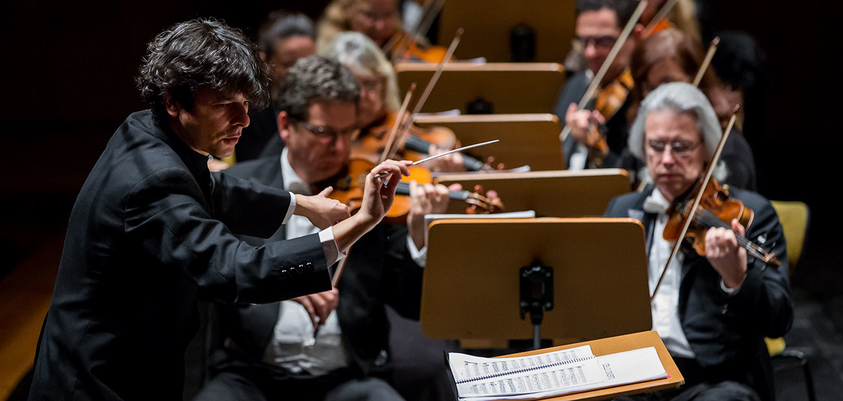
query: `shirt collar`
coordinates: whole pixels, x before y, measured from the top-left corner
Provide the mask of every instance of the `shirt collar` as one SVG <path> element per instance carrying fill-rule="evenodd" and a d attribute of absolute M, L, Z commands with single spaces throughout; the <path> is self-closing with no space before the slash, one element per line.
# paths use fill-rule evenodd
<path fill-rule="evenodd" d="M 645 199 L 644 203 L 643 208 L 646 212 L 651 213 L 662 214 L 666 213 L 670 206 L 670 202 L 668 202 L 658 188 L 654 188 L 651 194 Z"/>
<path fill-rule="evenodd" d="M 294 193 L 308 196 L 311 195 L 310 185 L 304 182 L 297 174 L 289 162 L 288 155 L 288 149 L 286 146 L 282 151 L 280 158 L 282 179 L 286 190 Z"/>

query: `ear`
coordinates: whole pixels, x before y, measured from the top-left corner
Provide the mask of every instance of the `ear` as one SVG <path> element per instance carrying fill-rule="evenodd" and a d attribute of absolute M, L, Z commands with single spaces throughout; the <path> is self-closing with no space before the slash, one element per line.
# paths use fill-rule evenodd
<path fill-rule="evenodd" d="M 170 116 L 174 118 L 178 117 L 179 112 L 182 108 L 170 93 L 166 93 L 162 95 L 165 108 Z"/>
<path fill-rule="evenodd" d="M 286 143 L 290 135 L 290 124 L 291 124 L 286 111 L 281 111 L 277 118 L 277 126 L 281 139 Z"/>
<path fill-rule="evenodd" d="M 266 55 L 263 51 L 259 52 L 260 59 L 265 62 L 266 62 Z"/>

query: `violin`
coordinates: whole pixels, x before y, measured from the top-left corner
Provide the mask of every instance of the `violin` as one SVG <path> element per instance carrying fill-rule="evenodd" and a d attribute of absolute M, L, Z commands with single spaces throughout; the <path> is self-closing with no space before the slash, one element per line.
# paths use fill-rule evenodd
<path fill-rule="evenodd" d="M 754 211 L 748 208 L 739 200 L 730 197 L 728 185 L 721 186 L 715 179 L 711 179 L 705 188 L 697 210 L 693 215 L 693 221 L 686 232 L 685 237 L 692 241 L 692 248 L 700 255 L 705 256 L 705 232 L 710 228 L 715 228 L 719 227 L 731 229 L 730 222 L 735 218 L 747 230 L 754 219 Z M 691 213 L 692 202 L 686 200 L 681 202 L 674 202 L 673 211 L 665 226 L 663 236 L 665 240 L 672 242 L 679 240 L 682 229 Z M 736 233 L 737 242 L 742 247 L 747 250 L 748 254 L 762 261 L 767 265 L 773 267 L 779 267 L 781 262 L 776 259 L 775 254 L 764 251 L 761 247 L 744 237 Z M 691 192 L 696 193 L 699 189 L 699 185 Z"/>
<path fill-rule="evenodd" d="M 623 105 L 633 87 L 634 81 L 628 67 L 623 73 L 606 86 L 600 89 L 596 96 L 595 107 L 607 121 L 613 117 Z M 587 134 L 587 146 L 589 149 L 589 157 L 596 165 L 601 166 L 604 155 L 608 153 L 608 145 L 604 133 L 599 130 L 597 124 L 592 124 Z"/>
<path fill-rule="evenodd" d="M 444 47 L 440 46 L 431 45 L 425 37 L 433 22 L 444 4 L 444 0 L 426 0 L 423 5 L 422 17 L 412 32 L 402 29 L 398 30 L 382 49 L 385 54 L 389 55 L 393 64 L 406 61 L 439 63 L 448 60 L 451 56 Z"/>
<path fill-rule="evenodd" d="M 353 214 L 360 208 L 364 193 L 365 177 L 375 165 L 366 159 L 352 159 L 344 170 L 328 182 L 320 183 L 322 187 L 331 185 L 334 189 L 329 196 L 347 205 Z M 429 170 L 418 166 L 409 167 L 410 175 L 402 178 L 397 188 L 394 200 L 384 219 L 393 224 L 402 224 L 406 222 L 406 218 L 411 206 L 409 186 L 410 181 L 415 181 L 423 184 L 432 182 L 432 177 Z M 467 202 L 466 213 L 471 214 L 480 214 L 497 213 L 504 210 L 504 206 L 500 198 L 489 198 L 483 195 L 482 188 L 476 187 L 474 192 L 464 191 L 449 191 L 449 199 Z"/>

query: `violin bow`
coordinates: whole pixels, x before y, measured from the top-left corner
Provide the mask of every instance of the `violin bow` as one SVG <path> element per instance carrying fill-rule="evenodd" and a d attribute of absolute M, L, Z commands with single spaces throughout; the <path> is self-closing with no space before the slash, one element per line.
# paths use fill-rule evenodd
<path fill-rule="evenodd" d="M 641 0 L 618 38 L 598 71 L 592 79 L 588 88 L 578 104 L 578 110 L 583 110 L 596 92 L 607 72 L 609 68 L 632 31 L 635 25 L 640 19 L 642 13 L 649 0 Z M 571 127 L 567 124 L 560 134 L 560 140 L 564 140 L 570 132 Z"/>
<path fill-rule="evenodd" d="M 402 121 L 401 130 L 398 136 L 398 143 L 402 143 L 412 124 L 415 115 L 418 114 L 426 101 L 443 71 L 446 63 L 450 59 L 459 43 L 461 36 L 464 31 L 463 28 L 459 28 L 456 33 L 444 57 L 440 62 L 431 78 L 414 107 L 413 112 L 407 117 L 407 121 L 397 120 L 398 121 Z M 393 158 L 397 152 L 397 147 L 393 147 L 388 158 Z"/>
<path fill-rule="evenodd" d="M 645 28 L 644 33 L 644 37 L 649 36 L 661 20 L 667 17 L 668 14 L 672 9 L 678 2 L 680 0 L 668 0 L 662 7 L 654 16 Z"/>
<path fill-rule="evenodd" d="M 694 79 L 693 84 L 694 87 L 698 87 L 705 73 L 709 66 L 718 47 L 720 41 L 719 37 L 715 37 L 711 42 L 704 59 L 702 62 Z"/>
<path fill-rule="evenodd" d="M 393 146 L 395 137 L 400 127 L 403 127 L 402 121 L 406 113 L 408 106 L 416 87 L 416 83 L 414 81 L 406 94 L 391 130 L 384 149 L 381 154 L 378 164 L 383 163 L 387 158 L 388 154 L 392 153 L 391 150 Z"/>
<path fill-rule="evenodd" d="M 670 264 L 678 252 L 690 226 L 694 218 L 704 193 L 713 173 L 716 164 L 719 159 L 726 142 L 730 134 L 736 120 L 739 105 L 736 105 L 726 128 L 718 143 L 714 156 L 707 167 L 705 176 L 701 186 L 696 195 L 691 209 L 680 234 L 673 246 L 671 252 L 654 289 L 650 299 L 651 305 L 663 280 Z"/>

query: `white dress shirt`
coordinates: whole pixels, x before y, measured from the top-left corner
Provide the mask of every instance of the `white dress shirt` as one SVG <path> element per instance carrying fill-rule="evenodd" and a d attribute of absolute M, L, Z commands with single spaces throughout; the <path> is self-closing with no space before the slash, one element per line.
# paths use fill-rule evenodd
<path fill-rule="evenodd" d="M 666 347 L 674 357 L 694 358 L 694 354 L 682 329 L 678 311 L 679 291 L 682 275 L 682 264 L 684 257 L 683 253 L 678 253 L 669 266 L 657 294 L 651 305 L 653 329 L 658 332 Z M 669 207 L 669 203 L 657 188 L 652 193 L 645 201 L 644 209 L 649 212 L 657 212 L 657 217 L 653 229 L 653 238 L 649 253 L 649 288 L 651 296 L 654 290 L 672 250 L 673 242 L 669 242 L 663 239 L 663 232 L 669 217 L 666 212 Z"/>
<path fill-rule="evenodd" d="M 306 372 L 313 375 L 321 375 L 335 369 L 347 366 L 346 352 L 342 342 L 341 331 L 336 311 L 332 311 L 314 339 L 314 330 L 309 314 L 302 305 L 294 301 L 289 300 L 281 302 L 278 319 L 271 339 L 265 351 L 263 361 L 280 367 L 292 373 Z M 285 226 L 286 238 L 291 239 L 319 232 L 328 264 L 331 265 L 346 255 L 340 254 L 333 237 L 331 228 L 320 231 L 304 216 L 292 215 Z M 287 158 L 287 151 L 285 147 L 280 158 L 282 177 L 286 190 L 304 195 L 310 195 L 310 187 L 293 170 Z"/>

